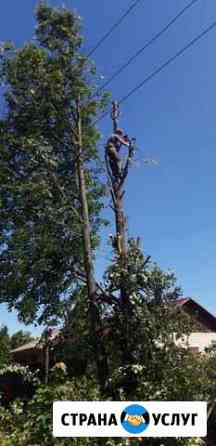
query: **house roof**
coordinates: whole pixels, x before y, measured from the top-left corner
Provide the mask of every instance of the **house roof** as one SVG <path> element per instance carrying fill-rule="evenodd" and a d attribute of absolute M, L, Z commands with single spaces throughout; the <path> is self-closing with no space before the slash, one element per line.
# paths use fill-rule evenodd
<path fill-rule="evenodd" d="M 196 301 L 193 299 L 189 297 L 183 297 L 177 300 L 177 304 L 180 306 L 186 311 L 192 315 L 194 315 L 198 321 L 208 329 L 211 331 L 216 331 L 216 317 L 202 306 Z"/>
<path fill-rule="evenodd" d="M 39 339 L 40 338 L 36 339 L 35 340 L 25 344 L 15 349 L 11 350 L 11 353 L 15 353 L 24 351 L 31 350 L 37 348 L 39 348 Z"/>
<path fill-rule="evenodd" d="M 14 354 L 19 353 L 17 354 L 27 351 L 25 352 L 32 350 L 41 350 L 42 348 L 42 342 L 40 342 L 40 338 L 38 336 L 38 338 L 15 349 L 11 350 L 11 353 Z M 53 329 L 49 337 L 50 340 L 52 341 L 58 336 L 59 332 L 59 330 L 57 329 Z"/>
<path fill-rule="evenodd" d="M 181 298 L 177 300 L 177 304 L 181 306 L 185 304 L 189 301 L 190 301 L 190 298 Z"/>
<path fill-rule="evenodd" d="M 204 325 L 208 330 L 212 331 L 216 331 L 216 317 L 208 311 L 197 302 L 193 299 L 189 297 L 183 297 L 177 300 L 177 304 L 193 316 L 194 314 L 203 326 Z M 21 354 L 24 352 L 32 351 L 41 350 L 42 346 L 43 345 L 39 342 L 41 338 L 37 338 L 33 341 L 25 344 L 11 351 L 12 354 Z M 57 337 L 59 333 L 59 329 L 53 329 L 49 339 L 53 340 Z"/>

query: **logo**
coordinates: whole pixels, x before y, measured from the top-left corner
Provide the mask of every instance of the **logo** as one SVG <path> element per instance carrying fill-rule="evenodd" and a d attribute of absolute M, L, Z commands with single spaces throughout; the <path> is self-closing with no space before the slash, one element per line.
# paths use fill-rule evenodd
<path fill-rule="evenodd" d="M 137 404 L 133 404 L 133 405 L 128 406 L 122 411 L 121 416 L 121 423 L 125 430 L 130 433 L 133 434 L 137 434 L 141 433 L 146 430 L 149 425 L 150 421 L 150 417 L 148 411 L 142 406 Z"/>
<path fill-rule="evenodd" d="M 163 438 L 188 437 L 206 437 L 207 433 L 207 403 L 201 401 L 197 402 L 155 401 L 55 401 L 53 404 L 53 433 L 54 437 L 65 438 L 86 437 L 93 438 L 102 437 L 107 438 L 124 437 L 128 438 L 133 437 L 159 437 Z"/>

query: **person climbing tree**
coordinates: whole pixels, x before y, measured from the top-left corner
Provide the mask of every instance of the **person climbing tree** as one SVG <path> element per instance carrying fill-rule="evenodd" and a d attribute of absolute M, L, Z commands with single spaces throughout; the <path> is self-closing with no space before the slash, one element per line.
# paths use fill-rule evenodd
<path fill-rule="evenodd" d="M 115 182 L 119 182 L 121 180 L 122 174 L 122 165 L 121 158 L 119 154 L 122 147 L 123 146 L 129 147 L 130 143 L 130 141 L 127 135 L 125 135 L 123 130 L 118 128 L 117 128 L 115 132 L 110 137 L 107 142 L 106 149 L 106 153 L 108 160 L 110 169 L 113 179 Z"/>

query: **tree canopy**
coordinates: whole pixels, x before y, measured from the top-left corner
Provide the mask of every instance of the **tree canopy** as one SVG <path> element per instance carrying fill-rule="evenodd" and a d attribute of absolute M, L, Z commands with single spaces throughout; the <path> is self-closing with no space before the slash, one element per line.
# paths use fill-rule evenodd
<path fill-rule="evenodd" d="M 4 325 L 0 327 L 0 367 L 1 369 L 5 366 L 9 364 L 11 362 L 11 358 L 10 351 L 27 343 L 33 340 L 34 339 L 30 332 L 21 330 L 19 330 L 11 335 L 9 333 L 8 327 Z"/>
<path fill-rule="evenodd" d="M 5 326 L 1 326 L 0 329 L 0 368 L 1 368 L 8 364 L 10 359 L 10 337 L 8 332 L 8 328 Z"/>
<path fill-rule="evenodd" d="M 101 221 L 99 214 L 102 204 L 103 187 L 98 177 L 99 173 L 96 145 L 99 135 L 93 124 L 98 109 L 104 102 L 92 99 L 94 71 L 92 66 L 81 53 L 80 21 L 74 14 L 64 9 L 52 8 L 41 2 L 36 13 L 37 23 L 35 39 L 17 50 L 8 44 L 2 47 L 0 66 L 0 80 L 4 88 L 5 112 L 0 121 L 0 245 L 0 302 L 5 302 L 10 310 L 15 309 L 20 319 L 28 323 L 35 322 L 55 321 L 63 315 L 65 299 L 73 293 L 80 281 L 79 272 L 83 271 L 82 222 L 77 178 L 75 166 L 77 154 L 76 133 L 74 126 L 75 101 L 79 92 L 85 105 L 82 110 L 83 122 L 83 140 L 88 201 L 93 249 L 98 245 L 98 231 Z"/>

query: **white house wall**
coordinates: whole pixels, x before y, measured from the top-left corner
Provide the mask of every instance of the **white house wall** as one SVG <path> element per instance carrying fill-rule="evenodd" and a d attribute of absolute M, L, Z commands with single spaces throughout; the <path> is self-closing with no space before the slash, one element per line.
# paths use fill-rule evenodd
<path fill-rule="evenodd" d="M 186 347 L 193 348 L 195 349 L 198 348 L 200 352 L 204 352 L 205 348 L 211 346 L 211 344 L 215 342 L 216 344 L 216 332 L 194 332 L 187 338 L 186 336 L 183 338 L 177 340 L 176 342 L 178 345 L 182 345 Z"/>

